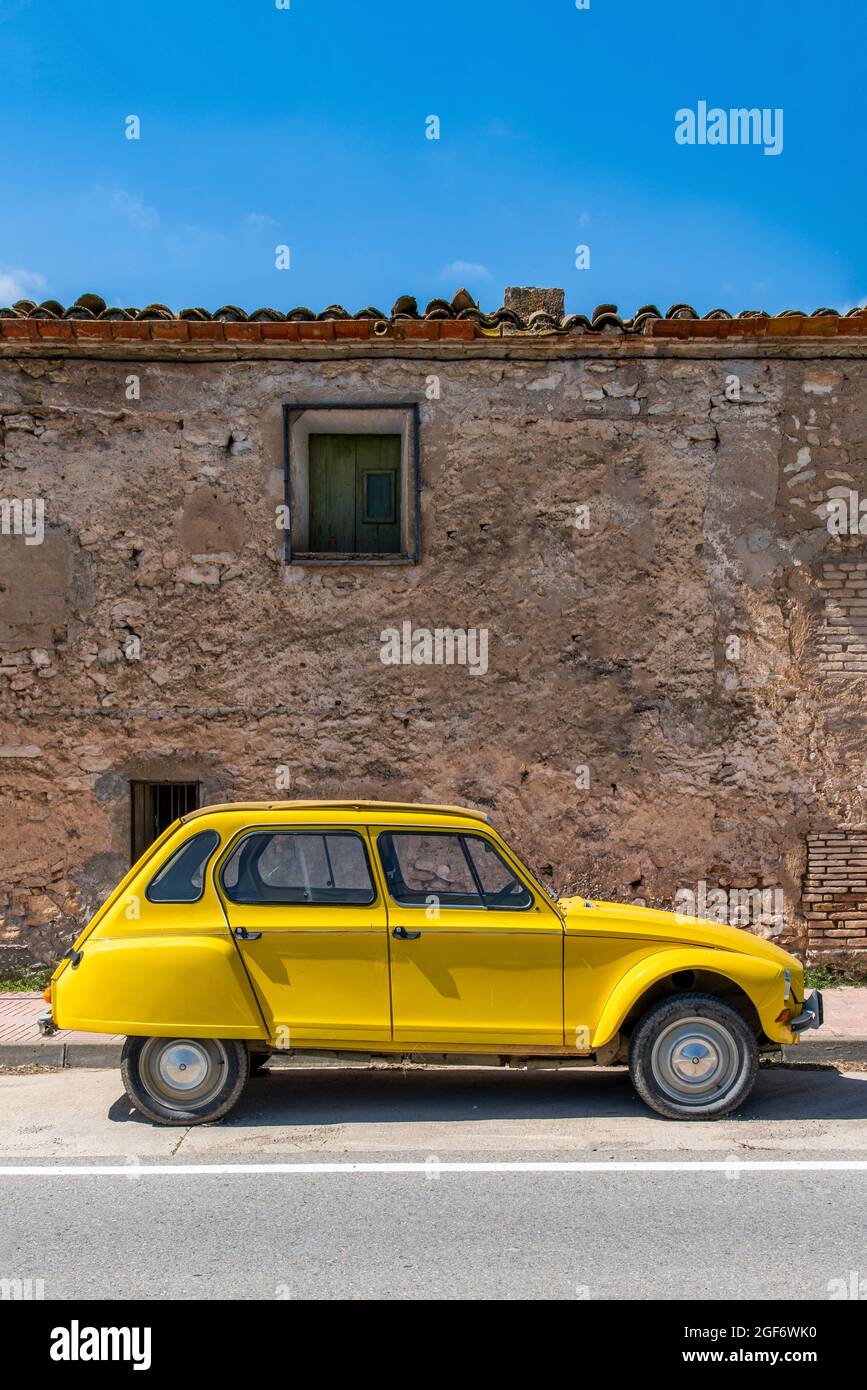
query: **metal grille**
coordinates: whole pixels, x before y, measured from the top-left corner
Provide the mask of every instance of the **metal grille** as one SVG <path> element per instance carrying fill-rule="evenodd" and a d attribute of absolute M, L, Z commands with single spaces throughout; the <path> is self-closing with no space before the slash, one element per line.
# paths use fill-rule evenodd
<path fill-rule="evenodd" d="M 199 786 L 198 782 L 168 783 L 131 782 L 131 849 L 132 863 L 136 861 L 153 842 L 177 819 L 196 809 L 199 803 Z"/>

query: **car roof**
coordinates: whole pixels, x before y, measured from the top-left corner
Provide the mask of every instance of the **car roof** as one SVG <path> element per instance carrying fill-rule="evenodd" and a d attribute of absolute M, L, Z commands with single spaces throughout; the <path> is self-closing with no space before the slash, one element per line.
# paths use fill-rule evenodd
<path fill-rule="evenodd" d="M 486 812 L 477 809 L 448 805 L 370 800 L 287 800 L 238 802 L 204 806 L 188 813 L 180 819 L 185 824 L 199 817 L 226 814 L 258 814 L 267 812 L 278 813 L 282 819 L 296 817 L 304 822 L 314 819 L 323 813 L 363 822 L 367 820 L 410 821 L 422 818 L 462 819 L 489 824 L 491 819 Z"/>

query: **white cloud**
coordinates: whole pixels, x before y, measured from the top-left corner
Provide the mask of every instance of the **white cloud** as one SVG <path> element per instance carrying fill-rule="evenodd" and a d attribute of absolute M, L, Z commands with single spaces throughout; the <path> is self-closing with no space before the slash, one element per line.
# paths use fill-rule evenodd
<path fill-rule="evenodd" d="M 439 279 L 450 283 L 456 280 L 485 280 L 490 279 L 491 273 L 488 268 L 481 264 L 468 262 L 463 260 L 456 260 L 443 267 L 439 274 Z"/>
<path fill-rule="evenodd" d="M 222 231 L 193 224 L 182 224 L 165 235 L 164 244 L 166 251 L 179 263 L 199 263 L 206 257 L 222 254 L 231 244 L 231 238 Z"/>
<path fill-rule="evenodd" d="M 151 230 L 156 227 L 159 222 L 159 216 L 156 210 L 146 204 L 142 196 L 137 194 L 132 194 L 119 185 L 115 185 L 112 191 L 110 200 L 112 208 L 120 215 L 126 219 L 135 230 L 143 232 Z"/>
<path fill-rule="evenodd" d="M 245 225 L 257 229 L 265 229 L 277 226 L 277 220 L 267 215 L 255 212 L 250 212 L 243 220 Z"/>
<path fill-rule="evenodd" d="M 41 274 L 18 267 L 0 266 L 0 304 L 11 304 L 22 298 L 32 298 L 36 292 L 42 292 L 46 287 L 46 280 Z"/>

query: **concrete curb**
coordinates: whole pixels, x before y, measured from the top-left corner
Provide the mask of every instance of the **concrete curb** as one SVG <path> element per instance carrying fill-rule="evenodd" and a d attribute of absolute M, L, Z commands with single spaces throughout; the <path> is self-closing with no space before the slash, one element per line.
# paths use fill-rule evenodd
<path fill-rule="evenodd" d="M 82 1068 L 99 1069 L 119 1067 L 123 1045 L 123 1041 L 70 1042 L 47 1040 L 30 1043 L 0 1043 L 0 1068 L 14 1068 L 38 1066 L 49 1068 Z M 797 1065 L 845 1063 L 854 1062 L 867 1063 L 867 1037 L 835 1040 L 816 1040 L 782 1048 L 782 1063 Z M 281 1067 L 299 1066 L 308 1068 L 315 1063 L 310 1055 L 296 1059 L 284 1058 L 279 1062 Z M 345 1066 L 359 1066 L 359 1058 L 347 1057 Z M 328 1059 L 331 1065 L 342 1065 L 332 1057 Z"/>
<path fill-rule="evenodd" d="M 71 1043 L 52 1040 L 30 1043 L 0 1043 L 0 1067 L 9 1068 L 28 1066 L 43 1066 L 47 1068 L 102 1068 L 119 1066 L 123 1042 Z"/>
<path fill-rule="evenodd" d="M 790 1064 L 867 1062 L 867 1038 L 850 1038 L 852 1039 L 828 1040 L 817 1039 L 782 1048 L 783 1061 Z"/>
<path fill-rule="evenodd" d="M 10 1043 L 0 1044 L 0 1066 L 11 1067 L 38 1065 L 49 1067 L 62 1067 L 65 1063 L 65 1044 L 61 1042 L 44 1042 L 42 1043 Z"/>

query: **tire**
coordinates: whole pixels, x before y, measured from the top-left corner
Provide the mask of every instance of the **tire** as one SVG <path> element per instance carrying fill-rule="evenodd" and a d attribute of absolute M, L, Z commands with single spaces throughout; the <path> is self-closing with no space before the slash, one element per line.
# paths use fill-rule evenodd
<path fill-rule="evenodd" d="M 741 1014 L 717 997 L 699 993 L 685 993 L 659 1001 L 638 1022 L 630 1040 L 629 1069 L 634 1087 L 644 1102 L 659 1114 L 669 1119 L 706 1120 L 723 1118 L 739 1108 L 752 1092 L 758 1069 L 758 1046 L 753 1032 Z"/>
<path fill-rule="evenodd" d="M 190 1126 L 214 1121 L 226 1115 L 239 1099 L 249 1077 L 250 1059 L 246 1044 L 234 1040 L 130 1037 L 125 1041 L 121 1062 L 121 1075 L 128 1098 L 140 1113 L 157 1124 L 169 1126 Z"/>

